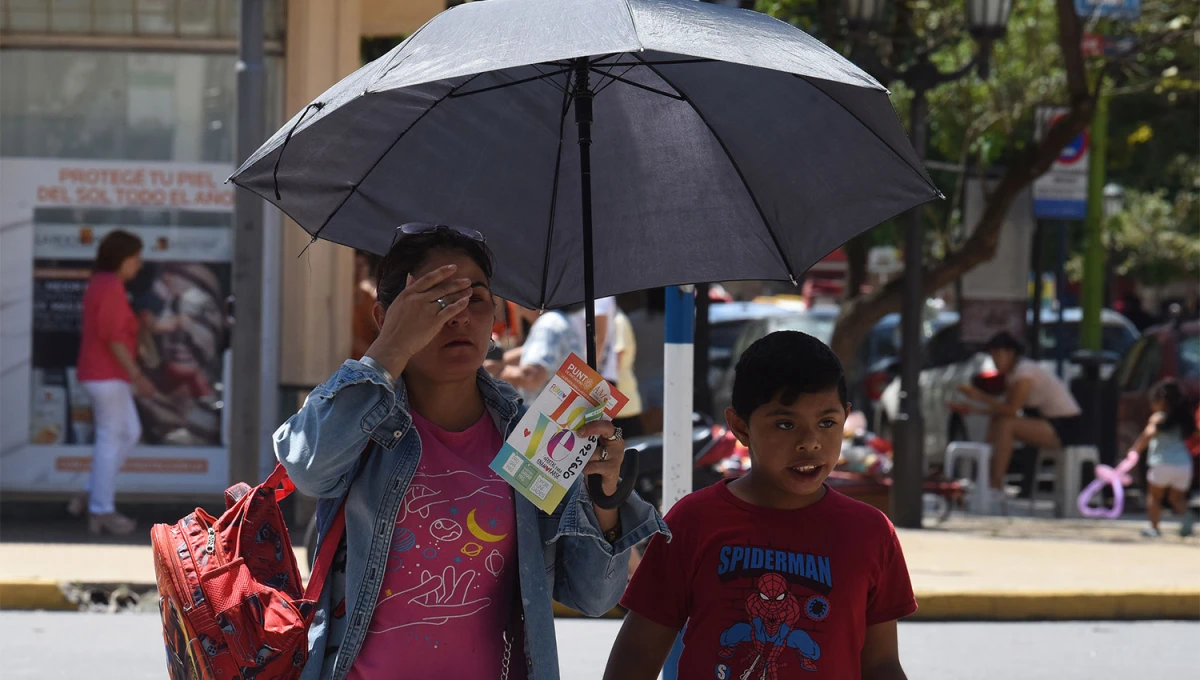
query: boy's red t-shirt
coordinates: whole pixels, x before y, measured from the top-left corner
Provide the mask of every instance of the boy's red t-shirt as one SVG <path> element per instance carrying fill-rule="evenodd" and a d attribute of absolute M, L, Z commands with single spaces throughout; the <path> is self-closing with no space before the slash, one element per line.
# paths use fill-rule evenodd
<path fill-rule="evenodd" d="M 686 628 L 679 678 L 770 680 L 858 677 L 866 627 L 908 616 L 918 608 L 895 528 L 882 512 L 827 488 L 823 499 L 800 510 L 777 510 L 755 506 L 735 497 L 723 482 L 684 497 L 665 518 L 674 538 L 669 542 L 655 535 L 622 600 L 623 606 L 659 624 L 675 629 Z"/>

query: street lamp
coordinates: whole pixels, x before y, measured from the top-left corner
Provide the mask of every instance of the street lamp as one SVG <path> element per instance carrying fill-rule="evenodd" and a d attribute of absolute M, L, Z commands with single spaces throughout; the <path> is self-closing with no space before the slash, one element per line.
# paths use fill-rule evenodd
<path fill-rule="evenodd" d="M 886 0 L 841 0 L 841 6 L 851 32 L 868 31 L 883 24 L 883 18 L 887 5 Z"/>
<path fill-rule="evenodd" d="M 897 459 L 893 468 L 892 519 L 898 527 L 921 528 L 924 464 L 924 426 L 920 410 L 919 377 L 921 365 L 922 317 L 925 297 L 922 278 L 923 227 L 918 208 L 910 211 L 910 222 L 905 241 L 905 280 L 902 322 L 901 386 L 901 407 L 895 425 L 897 435 Z M 912 63 L 901 70 L 883 63 L 873 51 L 866 49 L 855 50 L 854 58 L 883 82 L 902 82 L 913 91 L 910 131 L 913 145 L 920 160 L 924 162 L 926 149 L 927 93 L 938 85 L 957 80 L 977 70 L 981 78 L 988 78 L 990 53 L 994 41 L 1004 38 L 1013 0 L 965 0 L 968 28 L 978 45 L 976 56 L 966 65 L 956 71 L 942 72 L 929 57 L 939 46 L 923 47 L 917 50 Z M 865 33 L 884 26 L 886 0 L 840 0 L 852 38 L 863 38 Z"/>
<path fill-rule="evenodd" d="M 1124 207 L 1124 190 L 1122 186 L 1116 183 L 1109 183 L 1103 187 L 1103 210 L 1106 218 L 1110 218 L 1122 212 Z"/>

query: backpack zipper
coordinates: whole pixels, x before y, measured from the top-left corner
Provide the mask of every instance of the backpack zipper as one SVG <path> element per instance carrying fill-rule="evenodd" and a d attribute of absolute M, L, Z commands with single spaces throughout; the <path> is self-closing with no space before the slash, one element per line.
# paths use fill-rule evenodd
<path fill-rule="evenodd" d="M 207 530 L 207 543 L 205 548 L 205 552 L 212 556 L 215 552 L 216 536 L 214 527 L 209 527 Z"/>

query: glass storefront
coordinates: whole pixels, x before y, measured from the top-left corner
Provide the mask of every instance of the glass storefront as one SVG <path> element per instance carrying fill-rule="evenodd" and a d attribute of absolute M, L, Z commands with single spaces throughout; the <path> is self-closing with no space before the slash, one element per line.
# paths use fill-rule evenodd
<path fill-rule="evenodd" d="M 228 484 L 223 385 L 227 384 L 228 329 L 224 304 L 230 290 L 233 189 L 223 181 L 233 169 L 237 59 L 228 46 L 237 29 L 236 0 L 0 0 L 0 33 L 9 36 L 38 34 L 37 48 L 9 41 L 0 52 L 0 285 L 3 343 L 0 347 L 0 412 L 6 414 L 0 440 L 0 489 L 51 492 L 80 489 L 89 467 L 94 430 L 90 405 L 75 376 L 81 302 L 97 244 L 109 230 L 120 228 L 142 236 L 146 267 L 127 289 L 142 326 L 137 359 L 160 393 L 137 402 L 145 434 L 118 481 L 121 491 L 153 493 L 214 493 Z M 282 112 L 283 58 L 267 57 L 268 129 L 279 123 Z M 212 40 L 214 48 L 202 52 L 174 51 L 160 39 L 146 48 L 146 37 Z M 268 3 L 268 37 L 282 38 L 282 0 Z M 129 49 L 88 48 L 89 38 L 125 36 Z"/>
<path fill-rule="evenodd" d="M 0 31 L 19 34 L 158 36 L 200 38 L 237 38 L 239 0 L 0 0 Z M 264 0 L 266 40 L 280 40 L 284 32 L 284 0 Z"/>

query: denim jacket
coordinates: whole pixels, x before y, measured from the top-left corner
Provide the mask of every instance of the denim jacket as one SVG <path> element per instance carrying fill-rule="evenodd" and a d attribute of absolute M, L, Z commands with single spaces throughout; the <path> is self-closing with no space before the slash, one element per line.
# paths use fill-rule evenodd
<path fill-rule="evenodd" d="M 301 409 L 274 434 L 275 453 L 300 491 L 318 498 L 318 549 L 340 503 L 345 502 L 347 552 L 345 625 L 332 626 L 331 606 L 342 597 L 325 584 L 309 634 L 310 657 L 301 680 L 345 679 L 363 644 L 383 580 L 390 542 L 398 511 L 420 461 L 421 441 L 412 424 L 404 382 L 394 380 L 380 365 L 369 359 L 346 362 L 329 380 L 312 392 Z M 634 495 L 619 509 L 621 534 L 612 545 L 602 536 L 585 484 L 577 484 L 553 515 L 544 514 L 522 496 L 514 492 L 518 546 L 518 570 L 525 629 L 525 654 L 528 680 L 556 680 L 559 676 L 552 599 L 589 616 L 600 616 L 616 605 L 626 586 L 629 552 L 637 543 L 667 528 L 654 508 Z M 514 428 L 523 410 L 514 388 L 481 370 L 477 381 L 487 409 L 505 439 Z"/>

